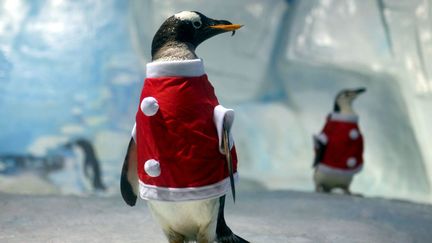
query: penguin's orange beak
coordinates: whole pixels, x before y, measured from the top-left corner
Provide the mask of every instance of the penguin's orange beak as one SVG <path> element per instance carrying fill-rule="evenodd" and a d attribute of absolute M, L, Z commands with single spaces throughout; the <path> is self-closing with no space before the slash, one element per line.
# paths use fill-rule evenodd
<path fill-rule="evenodd" d="M 233 31 L 238 29 L 242 27 L 244 25 L 236 24 L 221 24 L 217 25 L 209 26 L 211 28 L 218 29 L 226 31 Z"/>
<path fill-rule="evenodd" d="M 221 30 L 225 32 L 232 31 L 232 36 L 234 35 L 236 30 L 242 27 L 244 25 L 236 24 L 219 24 L 215 25 L 209 26 L 211 28 Z M 224 22 L 228 22 L 228 23 L 230 22 L 226 21 Z"/>

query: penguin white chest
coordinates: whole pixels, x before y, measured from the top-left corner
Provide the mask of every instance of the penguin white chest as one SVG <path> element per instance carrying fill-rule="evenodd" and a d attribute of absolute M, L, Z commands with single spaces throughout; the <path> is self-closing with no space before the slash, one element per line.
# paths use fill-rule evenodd
<path fill-rule="evenodd" d="M 187 240 L 196 240 L 197 236 L 204 235 L 210 239 L 214 239 L 216 236 L 216 229 L 219 206 L 219 198 L 212 199 L 209 199 L 192 201 L 180 202 L 149 201 L 148 200 L 148 205 L 154 217 L 160 224 L 165 234 L 168 234 L 173 231 L 184 236 Z"/>

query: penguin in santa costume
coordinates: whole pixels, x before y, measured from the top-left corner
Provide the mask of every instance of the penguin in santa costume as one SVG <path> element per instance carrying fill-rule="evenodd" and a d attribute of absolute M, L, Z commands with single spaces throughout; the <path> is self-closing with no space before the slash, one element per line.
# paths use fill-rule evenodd
<path fill-rule="evenodd" d="M 148 205 L 154 217 L 160 224 L 164 233 L 170 242 L 185 242 L 193 240 L 199 242 L 248 242 L 234 234 L 225 223 L 224 214 L 225 195 L 230 188 L 234 189 L 234 181 L 237 177 L 237 158 L 231 131 L 235 112 L 220 105 L 204 70 L 203 60 L 197 57 L 195 50 L 200 43 L 216 35 L 226 32 L 234 32 L 242 26 L 223 20 L 213 20 L 196 11 L 183 11 L 168 18 L 161 26 L 153 38 L 152 47 L 152 62 L 147 64 L 146 75 L 136 115 L 136 119 L 124 164 L 121 177 L 121 192 L 126 204 L 134 206 L 139 192 L 140 197 L 148 201 Z"/>
<path fill-rule="evenodd" d="M 315 170 L 314 175 L 315 188 L 317 192 L 330 192 L 335 188 L 340 188 L 347 194 L 351 194 L 349 187 L 351 183 L 353 176 L 361 170 L 363 165 L 363 138 L 358 125 L 358 116 L 354 111 L 352 107 L 352 103 L 354 99 L 367 90 L 364 87 L 357 89 L 346 89 L 339 92 L 336 97 L 333 112 L 328 115 L 325 126 L 320 134 L 314 136 L 315 153 L 315 157 L 313 166 Z"/>

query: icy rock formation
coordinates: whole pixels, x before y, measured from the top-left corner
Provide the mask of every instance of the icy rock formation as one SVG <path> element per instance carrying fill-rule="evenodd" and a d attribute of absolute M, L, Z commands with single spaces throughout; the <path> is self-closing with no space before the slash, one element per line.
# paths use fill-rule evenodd
<path fill-rule="evenodd" d="M 380 195 L 426 201 L 431 201 L 432 149 L 432 75 L 432 0 L 318 0 L 281 0 L 197 1 L 187 0 L 165 1 L 116 0 L 102 1 L 47 1 L 3 0 L 0 5 L 0 152 L 28 152 L 44 154 L 53 142 L 85 135 L 92 139 L 104 163 L 103 168 L 113 187 L 117 186 L 118 167 L 128 142 L 144 74 L 144 64 L 150 60 L 150 46 L 153 35 L 165 18 L 177 12 L 188 9 L 200 11 L 211 17 L 225 19 L 245 25 L 235 36 L 221 35 L 210 40 L 198 48 L 197 52 L 204 60 L 207 71 L 223 106 L 236 109 L 236 120 L 233 130 L 240 161 L 241 176 L 270 189 L 280 188 L 312 189 L 311 168 L 313 153 L 311 136 L 322 128 L 326 114 L 331 110 L 334 96 L 341 88 L 365 86 L 369 91 L 357 100 L 354 106 L 360 116 L 360 124 L 365 137 L 365 169 L 354 181 L 353 190 L 370 195 Z"/>
<path fill-rule="evenodd" d="M 237 115 L 234 132 L 241 162 L 242 175 L 257 180 L 269 188 L 288 188 L 311 189 L 312 134 L 318 132 L 322 127 L 326 114 L 331 110 L 335 94 L 342 88 L 364 86 L 368 88 L 368 92 L 356 102 L 355 107 L 360 115 L 360 123 L 366 139 L 365 170 L 354 180 L 354 190 L 368 194 L 410 198 L 416 200 L 430 200 L 430 181 L 432 170 L 432 129 L 426 124 L 431 124 L 432 114 L 428 108 L 432 103 L 432 88 L 431 31 L 431 1 L 393 1 L 377 0 L 355 1 L 351 0 L 293 1 L 228 1 L 224 2 L 204 1 L 199 3 L 185 0 L 180 1 L 168 1 L 132 2 L 135 36 L 140 41 L 135 41 L 143 57 L 149 58 L 149 41 L 160 22 L 173 13 L 185 9 L 192 9 L 204 12 L 209 16 L 228 19 L 245 25 L 234 38 L 220 36 L 199 47 L 197 52 L 205 61 L 208 73 L 222 102 L 235 108 Z"/>

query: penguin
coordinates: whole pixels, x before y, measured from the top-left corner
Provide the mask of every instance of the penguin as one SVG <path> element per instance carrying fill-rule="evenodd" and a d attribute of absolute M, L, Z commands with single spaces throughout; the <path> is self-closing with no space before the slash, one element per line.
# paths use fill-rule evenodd
<path fill-rule="evenodd" d="M 224 20 L 214 20 L 196 11 L 182 11 L 166 19 L 157 31 L 153 39 L 151 48 L 152 62 L 147 64 L 146 77 L 140 98 L 140 102 L 136 115 L 136 120 L 123 165 L 120 182 L 121 193 L 124 200 L 129 206 L 135 206 L 138 194 L 146 201 L 153 216 L 159 223 L 169 242 L 186 242 L 190 241 L 205 242 L 249 242 L 234 234 L 225 222 L 224 215 L 225 197 L 233 178 L 237 178 L 237 157 L 231 132 L 231 128 L 234 118 L 234 111 L 220 105 L 204 70 L 203 62 L 194 51 L 202 42 L 221 33 L 230 32 L 234 35 L 235 31 L 243 26 Z M 228 166 L 225 159 L 229 160 Z"/>
<path fill-rule="evenodd" d="M 100 194 L 107 190 L 103 180 L 100 160 L 98 158 L 92 143 L 86 138 L 79 137 L 50 150 L 48 153 L 47 162 L 52 163 L 50 158 L 55 158 L 57 157 L 62 159 L 62 167 L 55 171 L 51 171 L 47 176 L 48 180 L 52 182 L 53 184 L 58 185 L 62 193 L 67 194 L 74 194 L 93 193 Z"/>
<path fill-rule="evenodd" d="M 79 138 L 74 141 L 66 144 L 65 143 L 64 147 L 70 149 L 75 146 L 82 150 L 84 156 L 83 161 L 83 170 L 85 178 L 90 181 L 92 186 L 94 190 L 99 191 L 105 191 L 106 187 L 103 182 L 102 177 L 102 172 L 100 166 L 100 162 L 96 155 L 95 151 L 91 142 L 84 138 Z"/>
<path fill-rule="evenodd" d="M 326 123 L 320 134 L 314 136 L 315 156 L 313 164 L 314 172 L 315 191 L 329 193 L 332 189 L 339 188 L 346 194 L 351 195 L 350 186 L 354 175 L 362 170 L 363 162 L 363 153 L 364 147 L 362 134 L 358 125 L 358 116 L 353 109 L 352 104 L 355 99 L 361 94 L 365 92 L 367 88 L 359 88 L 355 89 L 345 89 L 339 92 L 336 96 L 334 103 L 333 111 L 327 116 Z"/>
<path fill-rule="evenodd" d="M 62 193 L 69 194 L 80 194 L 91 190 L 95 192 L 101 192 L 107 190 L 102 178 L 102 174 L 100 166 L 100 162 L 97 157 L 95 151 L 91 142 L 84 138 L 79 138 L 53 148 L 48 148 L 45 155 L 38 156 L 31 154 L 6 154 L 0 155 L 0 174 L 13 175 L 23 173 L 36 173 L 41 180 L 48 181 L 56 186 Z"/>

